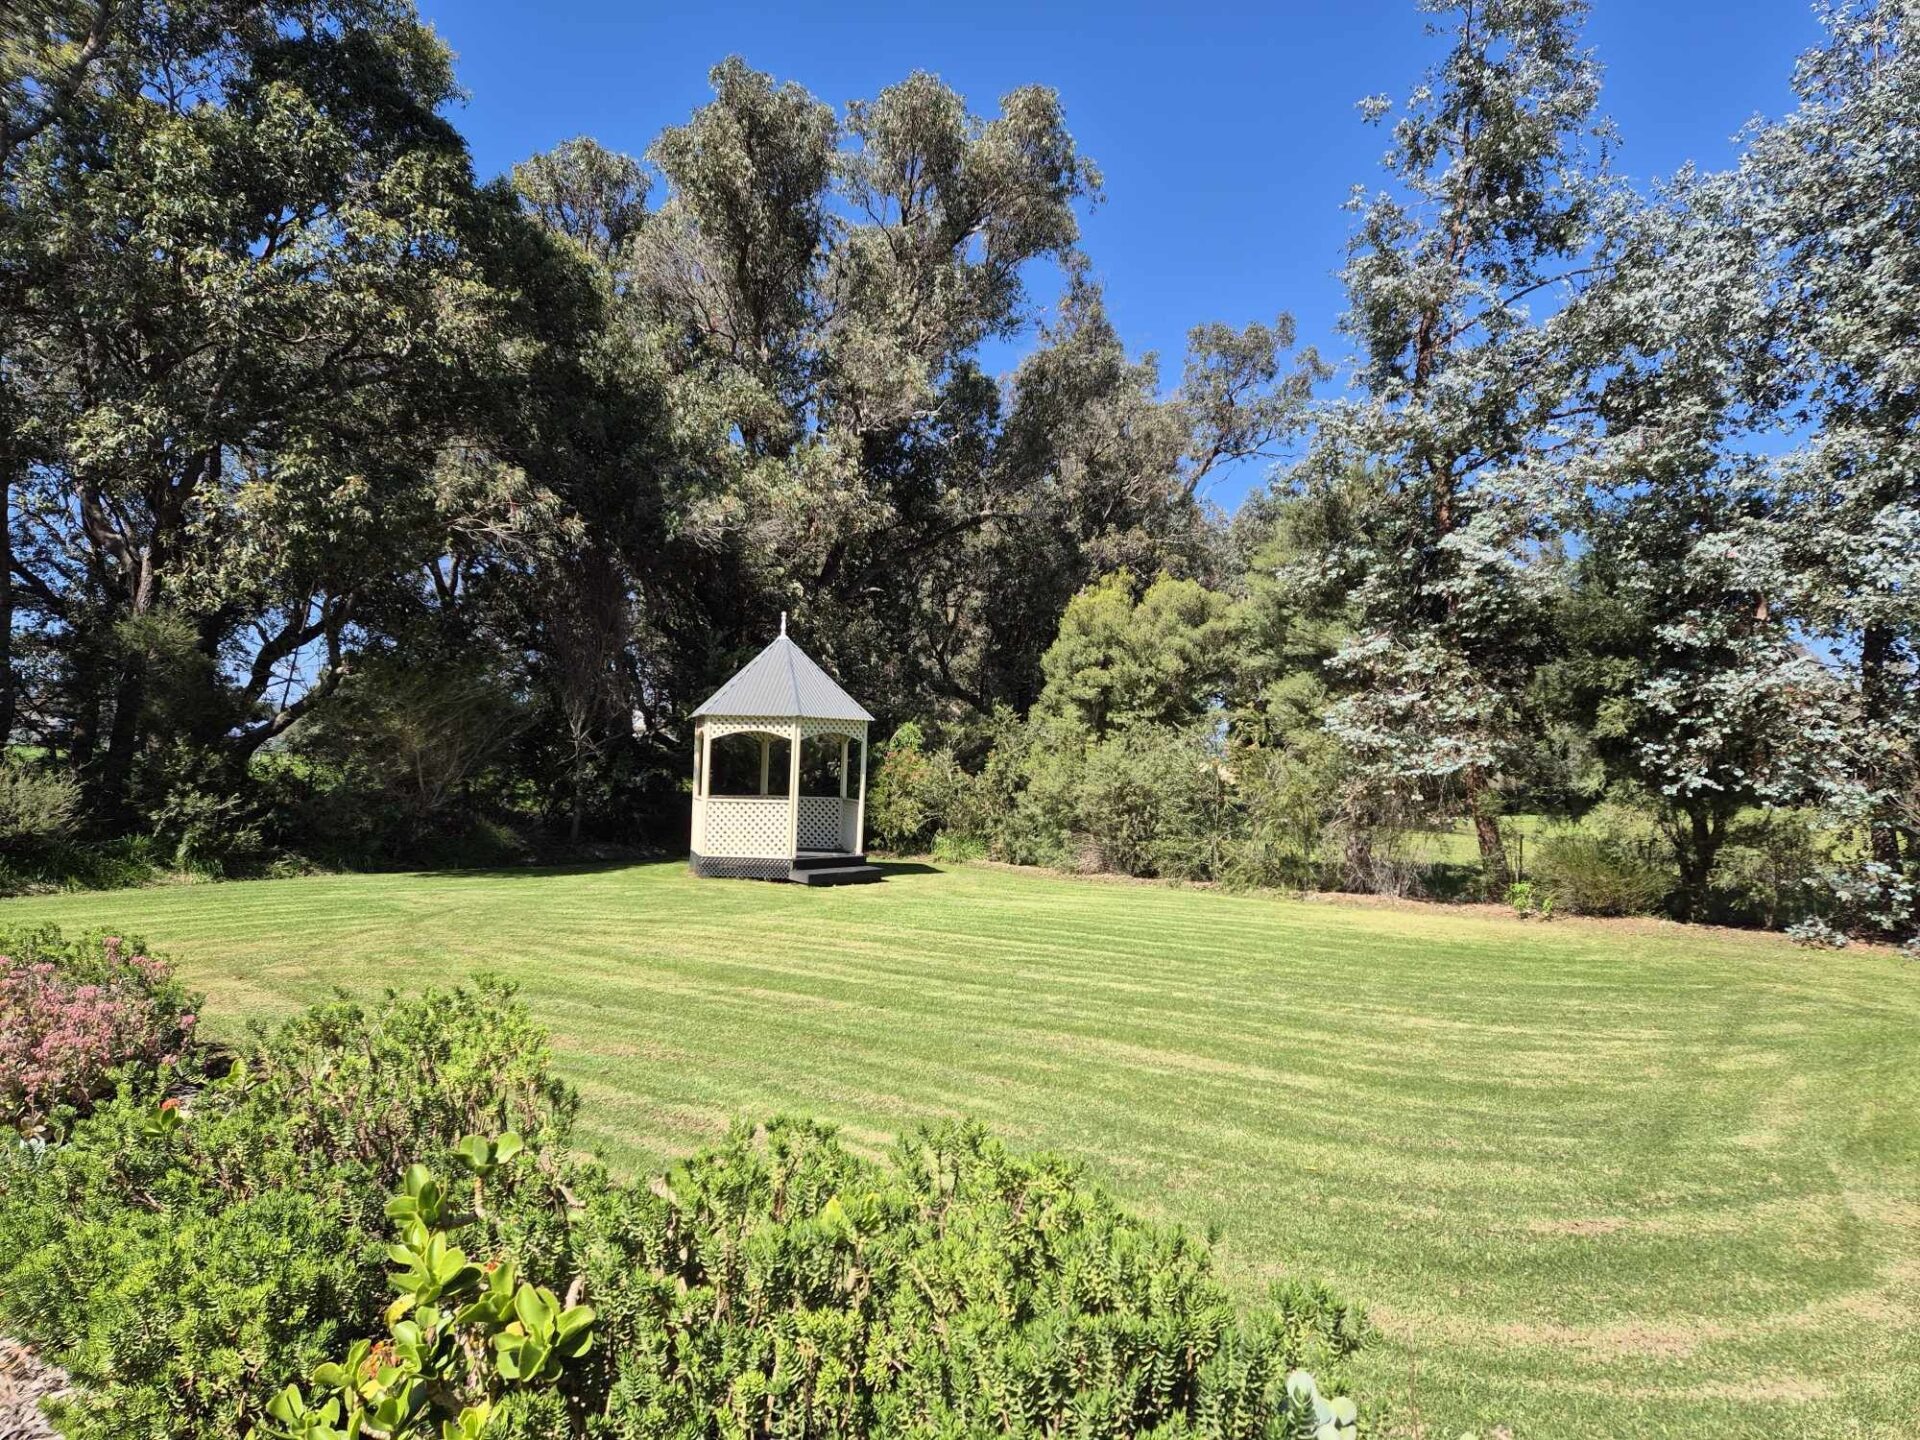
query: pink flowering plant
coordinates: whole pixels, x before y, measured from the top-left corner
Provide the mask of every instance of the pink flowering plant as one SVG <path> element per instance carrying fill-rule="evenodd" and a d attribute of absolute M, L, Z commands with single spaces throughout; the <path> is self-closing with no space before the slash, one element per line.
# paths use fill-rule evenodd
<path fill-rule="evenodd" d="M 97 932 L 69 939 L 54 927 L 0 933 L 0 1123 L 28 1134 L 60 1129 L 113 1090 L 115 1073 L 127 1065 L 158 1067 L 175 1064 L 192 1043 L 196 1023 L 195 1002 L 164 961 L 147 954 L 142 943 Z"/>

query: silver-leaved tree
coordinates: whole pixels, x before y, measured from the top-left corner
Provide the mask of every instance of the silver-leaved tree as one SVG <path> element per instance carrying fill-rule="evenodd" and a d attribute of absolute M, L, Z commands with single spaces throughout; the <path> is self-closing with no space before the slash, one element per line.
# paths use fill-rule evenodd
<path fill-rule="evenodd" d="M 1373 476 L 1354 554 L 1356 630 L 1335 664 L 1343 689 L 1328 723 L 1382 787 L 1436 789 L 1459 800 L 1472 818 L 1489 883 L 1507 876 L 1497 790 L 1533 736 L 1529 691 L 1550 630 L 1544 616 L 1568 452 L 1580 444 L 1591 417 L 1587 357 L 1562 317 L 1591 277 L 1595 227 L 1607 204 L 1609 128 L 1596 117 L 1599 69 L 1580 42 L 1578 0 L 1429 0 L 1436 30 L 1451 35 L 1447 56 L 1399 109 L 1385 163 L 1389 186 L 1351 201 L 1360 219 L 1343 276 L 1350 304 L 1343 324 L 1359 350 L 1353 394 L 1324 409 L 1302 482 L 1310 487 L 1348 481 L 1357 466 Z M 1396 113 L 1384 98 L 1363 106 L 1375 123 Z"/>
<path fill-rule="evenodd" d="M 1740 170 L 1751 224 L 1769 250 L 1771 284 L 1758 317 L 1787 395 L 1778 419 L 1799 441 L 1779 467 L 1773 519 L 1799 625 L 1820 648 L 1851 701 L 1844 723 L 1833 726 L 1822 797 L 1838 822 L 1865 835 L 1862 860 L 1837 882 L 1856 917 L 1885 932 L 1910 933 L 1915 919 L 1915 868 L 1920 859 L 1920 771 L 1914 738 L 1920 723 L 1920 601 L 1920 330 L 1920 55 L 1920 6 L 1909 0 L 1847 0 L 1822 7 L 1826 43 L 1803 57 L 1794 77 L 1799 104 L 1785 119 L 1753 132 Z"/>

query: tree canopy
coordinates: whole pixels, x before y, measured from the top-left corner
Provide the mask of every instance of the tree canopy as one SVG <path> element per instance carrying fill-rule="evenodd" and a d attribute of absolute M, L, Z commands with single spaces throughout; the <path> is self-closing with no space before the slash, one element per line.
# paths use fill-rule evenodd
<path fill-rule="evenodd" d="M 1822 8 L 1827 39 L 1797 66 L 1793 110 L 1747 131 L 1737 165 L 1637 189 L 1610 173 L 1614 139 L 1579 0 L 1422 0 L 1442 58 L 1402 99 L 1368 98 L 1362 116 L 1389 134 L 1380 176 L 1354 191 L 1341 359 L 1302 346 L 1281 295 L 1248 296 L 1244 326 L 1197 317 L 1177 366 L 1127 348 L 1081 234 L 1104 180 L 1043 83 L 978 104 L 926 70 L 839 107 L 734 56 L 713 67 L 710 101 L 632 156 L 583 135 L 483 180 L 451 118 L 453 57 L 404 0 L 30 0 L 0 24 L 0 719 L 20 774 L 68 787 L 36 810 L 96 841 L 147 835 L 178 853 L 292 851 L 374 862 L 473 831 L 588 839 L 673 835 L 683 816 L 688 712 L 789 614 L 811 650 L 909 744 L 975 821 L 997 804 L 1033 837 L 1120 814 L 1159 768 L 1182 797 L 1098 852 L 1218 870 L 1236 832 L 1341 857 L 1267 869 L 1405 889 L 1407 827 L 1471 825 L 1484 894 L 1519 876 L 1511 814 L 1627 807 L 1659 838 L 1676 914 L 1705 914 L 1755 815 L 1817 814 L 1832 919 L 1904 935 L 1920 916 L 1920 667 L 1913 592 L 1920 547 L 1920 370 L 1910 317 L 1920 303 L 1920 12 L 1907 0 L 1845 0 Z M 1271 476 L 1231 517 L 1208 499 L 1221 467 L 1254 461 Z"/>

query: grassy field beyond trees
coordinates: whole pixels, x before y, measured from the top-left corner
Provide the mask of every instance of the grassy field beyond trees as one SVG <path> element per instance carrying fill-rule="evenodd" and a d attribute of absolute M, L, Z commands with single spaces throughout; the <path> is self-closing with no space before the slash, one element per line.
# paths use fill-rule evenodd
<path fill-rule="evenodd" d="M 1507 1424 L 1516 1437 L 1909 1435 L 1920 1395 L 1920 974 L 1884 950 L 1813 954 L 1776 940 L 1658 924 L 1522 923 L 1487 914 L 1304 903 L 980 868 L 897 867 L 885 886 L 834 891 L 694 881 L 675 864 L 586 870 L 334 877 L 6 901 L 6 921 L 115 926 L 146 935 L 207 998 L 213 1031 L 284 1015 L 333 991 L 415 990 L 487 969 L 517 979 L 586 1101 L 582 1129 L 623 1170 L 655 1166 L 719 1135 L 729 1117 L 793 1110 L 837 1121 L 864 1147 L 923 1117 L 976 1116 L 1015 1143 L 1083 1157 L 1140 1211 L 1218 1231 L 1225 1275 L 1251 1301 L 1278 1275 L 1323 1279 L 1369 1307 L 1385 1338 L 1362 1362 L 1363 1406 L 1398 1433 L 1448 1437 Z"/>

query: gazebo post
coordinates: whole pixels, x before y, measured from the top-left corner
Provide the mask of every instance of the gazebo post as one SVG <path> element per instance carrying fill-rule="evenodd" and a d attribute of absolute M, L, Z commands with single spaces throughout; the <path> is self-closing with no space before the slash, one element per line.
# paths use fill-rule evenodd
<path fill-rule="evenodd" d="M 706 849 L 707 800 L 711 792 L 711 731 L 703 719 L 697 725 L 695 739 L 695 764 L 694 785 L 699 834 L 695 836 L 700 854 Z"/>
<path fill-rule="evenodd" d="M 799 853 L 798 836 L 801 765 L 801 754 L 803 731 L 801 723 L 796 720 L 791 727 L 788 845 L 789 856 L 797 858 Z"/>
<path fill-rule="evenodd" d="M 839 782 L 839 804 L 836 814 L 837 823 L 836 832 L 841 845 L 851 853 L 858 850 L 857 840 L 852 846 L 848 844 L 846 821 L 846 804 L 849 794 L 849 780 L 848 776 L 850 736 L 842 732 L 840 739 L 838 772 Z"/>
<path fill-rule="evenodd" d="M 765 796 L 769 794 L 770 737 L 763 733 L 759 737 L 759 794 Z"/>
<path fill-rule="evenodd" d="M 869 728 L 868 722 L 862 722 L 861 753 L 862 761 L 860 773 L 858 802 L 856 808 L 856 824 L 854 834 L 854 853 L 864 853 L 864 814 L 868 761 L 868 748 L 867 739 Z"/>

